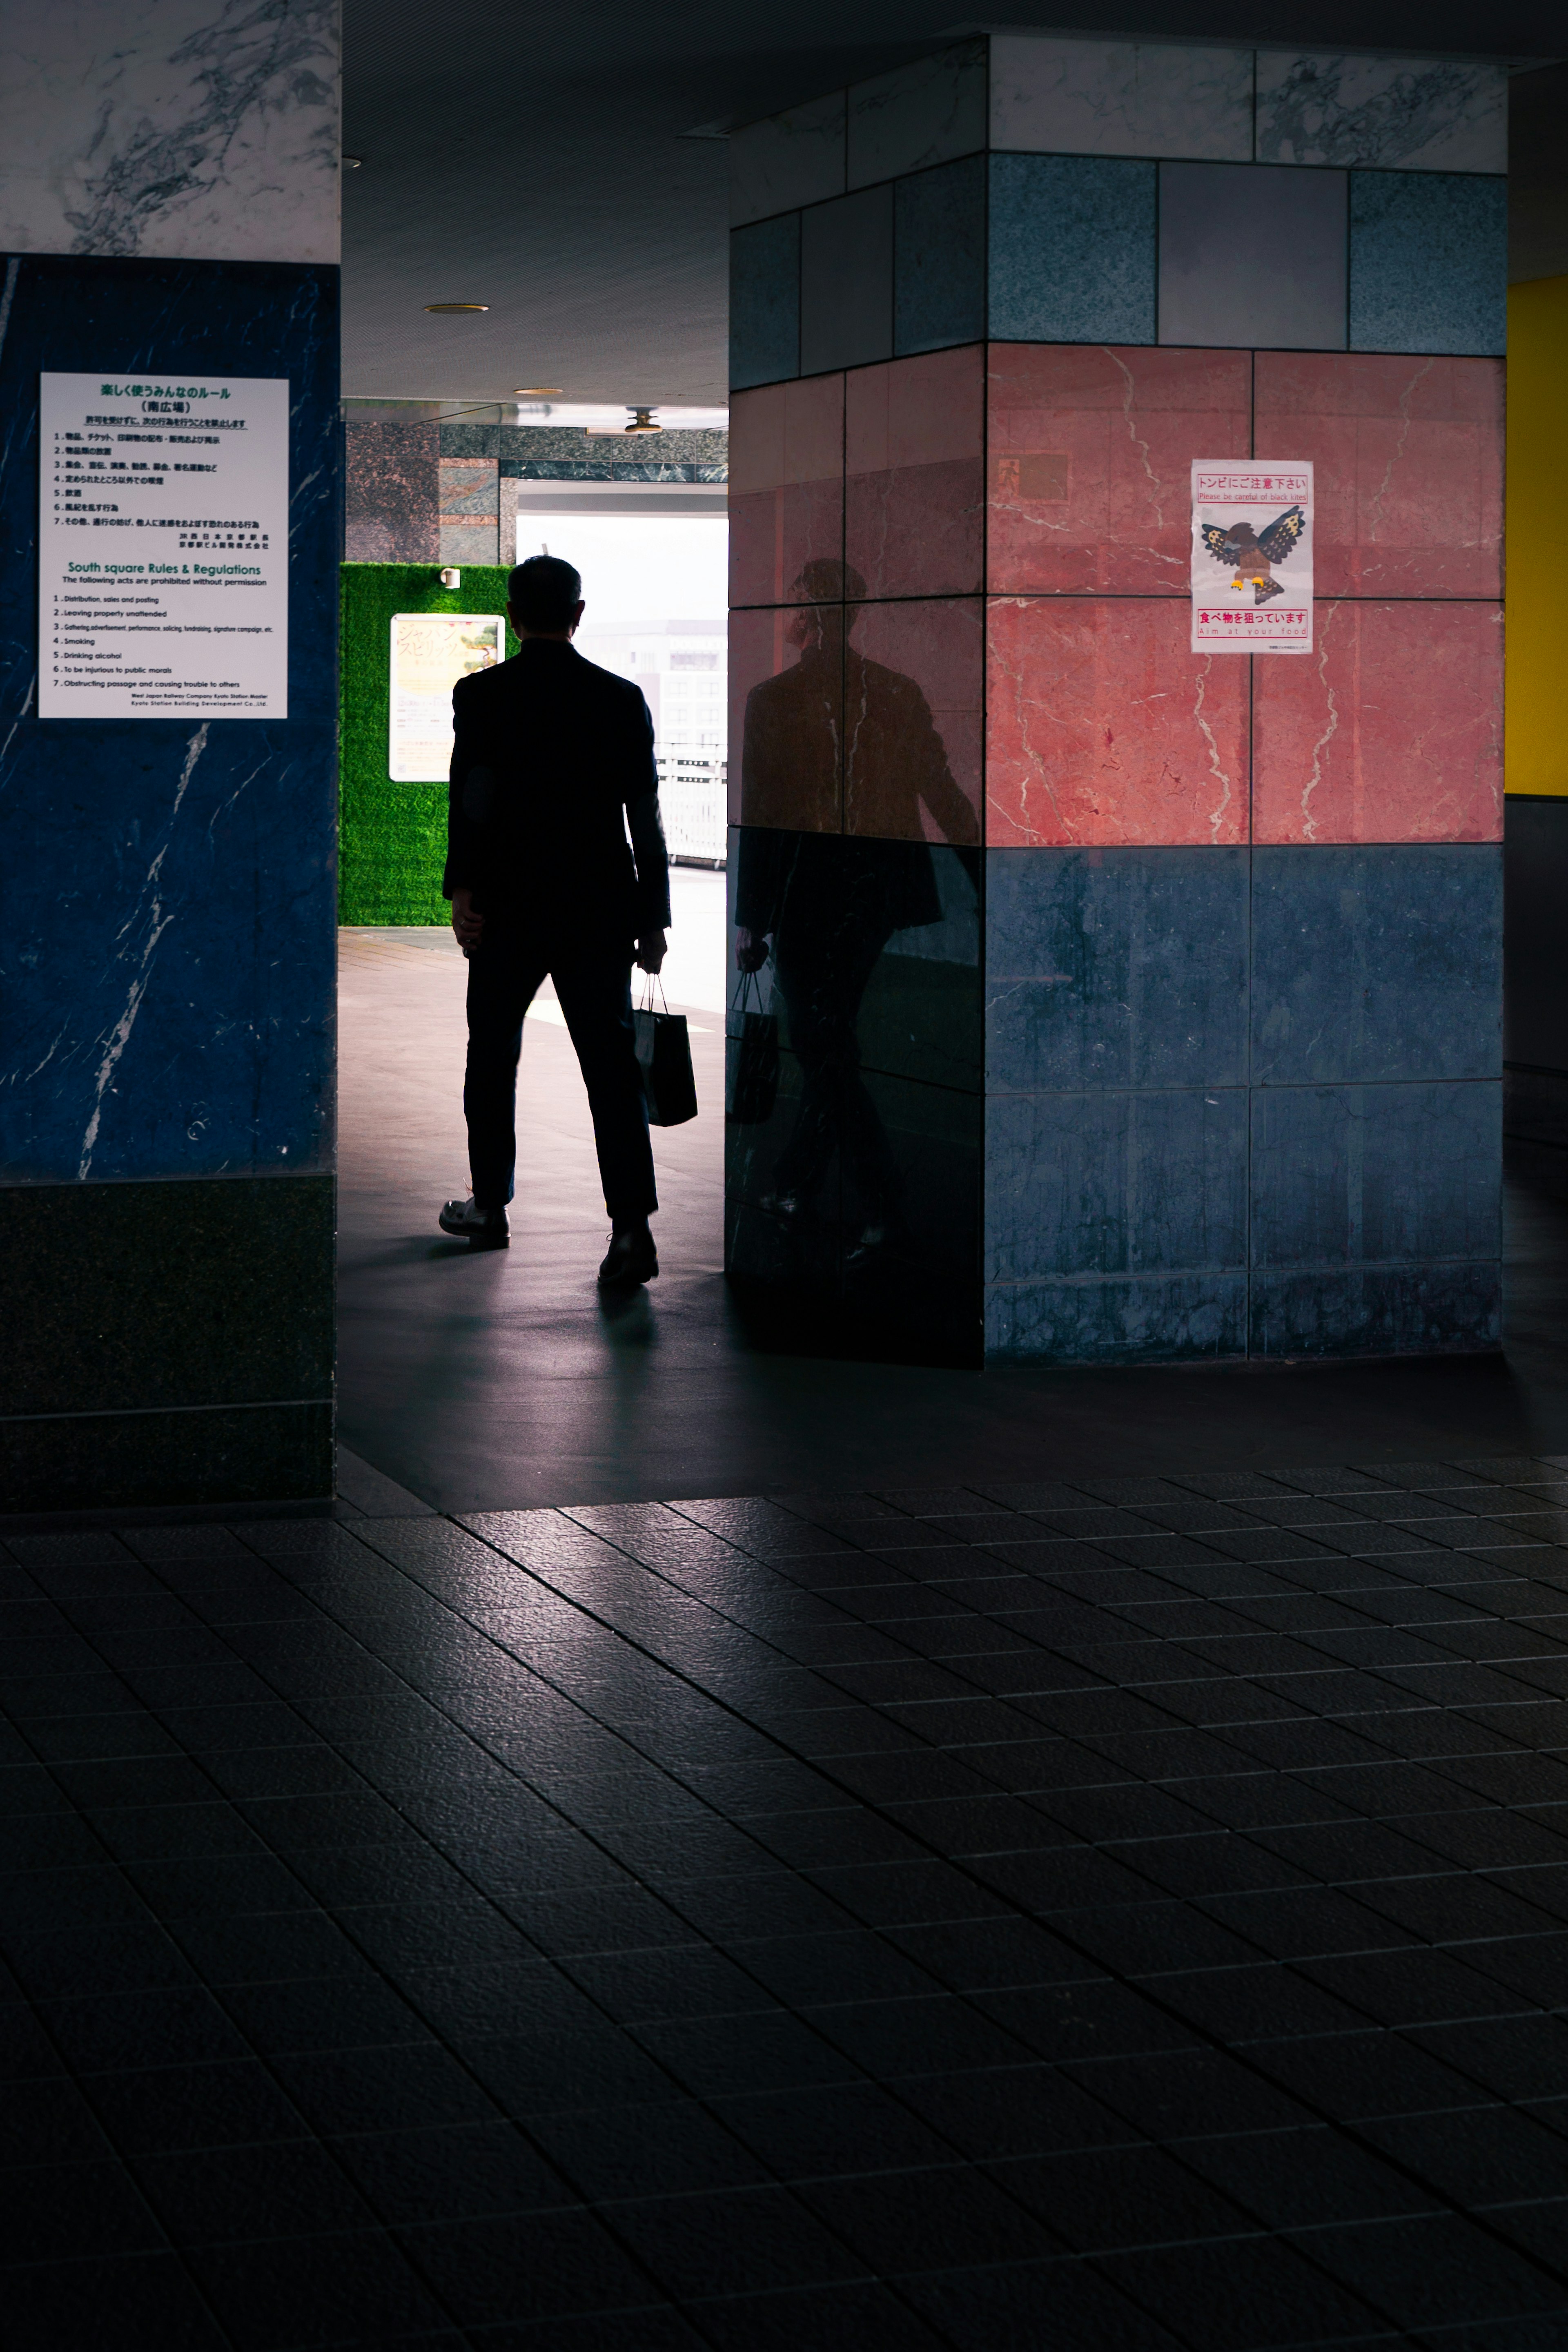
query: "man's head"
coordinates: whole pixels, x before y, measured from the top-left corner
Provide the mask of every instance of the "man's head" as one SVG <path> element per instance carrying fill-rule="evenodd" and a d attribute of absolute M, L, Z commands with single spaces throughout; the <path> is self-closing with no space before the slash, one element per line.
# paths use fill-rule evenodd
<path fill-rule="evenodd" d="M 836 660 L 848 642 L 860 614 L 852 600 L 863 600 L 867 593 L 867 583 L 856 569 L 836 559 L 818 558 L 809 561 L 793 582 L 790 593 L 798 606 L 785 625 L 785 636 L 806 656 L 817 655 Z"/>
<path fill-rule="evenodd" d="M 540 553 L 514 567 L 507 579 L 507 606 L 517 635 L 569 638 L 583 613 L 580 576 L 573 566 L 559 558 Z"/>

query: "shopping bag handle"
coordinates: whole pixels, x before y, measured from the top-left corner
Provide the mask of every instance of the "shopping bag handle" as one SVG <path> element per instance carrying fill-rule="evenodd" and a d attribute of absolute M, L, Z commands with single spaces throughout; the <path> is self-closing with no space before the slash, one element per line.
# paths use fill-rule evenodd
<path fill-rule="evenodd" d="M 653 1003 L 653 990 L 657 986 L 664 1015 L 668 1015 L 669 1010 L 662 982 L 655 973 L 644 973 L 643 1001 L 640 1009 L 646 1012 L 653 1012 L 656 1009 Z"/>

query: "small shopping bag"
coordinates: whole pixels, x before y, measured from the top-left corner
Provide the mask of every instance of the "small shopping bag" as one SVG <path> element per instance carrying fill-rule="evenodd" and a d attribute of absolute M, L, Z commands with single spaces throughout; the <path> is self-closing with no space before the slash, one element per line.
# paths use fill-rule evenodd
<path fill-rule="evenodd" d="M 642 1073 L 651 1126 L 670 1127 L 689 1121 L 698 1114 L 686 1016 L 653 1009 L 653 983 L 650 979 L 645 1003 L 632 1013 L 635 1050 Z"/>
<path fill-rule="evenodd" d="M 779 1076 L 779 1016 L 762 1009 L 761 985 L 753 972 L 744 976 L 738 1000 L 727 1021 L 727 1122 L 746 1125 L 761 1125 L 770 1118 L 775 1105 Z M 755 989 L 756 1005 L 748 1002 Z"/>

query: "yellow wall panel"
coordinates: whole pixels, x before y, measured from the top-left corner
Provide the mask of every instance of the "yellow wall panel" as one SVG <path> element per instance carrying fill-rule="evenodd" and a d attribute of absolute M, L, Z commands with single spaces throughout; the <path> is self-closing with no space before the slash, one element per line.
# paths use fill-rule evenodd
<path fill-rule="evenodd" d="M 1507 647 L 1505 788 L 1511 793 L 1568 796 L 1568 275 L 1515 284 L 1509 294 L 1506 541 Z"/>

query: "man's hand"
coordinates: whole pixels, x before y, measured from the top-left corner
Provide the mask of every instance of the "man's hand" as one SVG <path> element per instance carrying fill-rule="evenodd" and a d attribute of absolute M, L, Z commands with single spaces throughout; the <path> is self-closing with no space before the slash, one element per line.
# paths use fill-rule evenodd
<path fill-rule="evenodd" d="M 484 917 L 474 911 L 472 902 L 473 893 L 469 887 L 461 887 L 454 890 L 452 900 L 452 925 L 455 938 L 466 955 L 481 941 L 484 927 Z"/>
<path fill-rule="evenodd" d="M 754 934 L 747 928 L 737 927 L 736 934 L 737 968 L 743 973 L 752 974 L 760 971 L 768 957 L 768 942 L 766 937 Z"/>
<path fill-rule="evenodd" d="M 643 972 L 653 975 L 660 971 L 666 954 L 667 940 L 665 932 L 661 929 L 645 934 L 638 940 L 635 956 L 636 964 Z"/>

